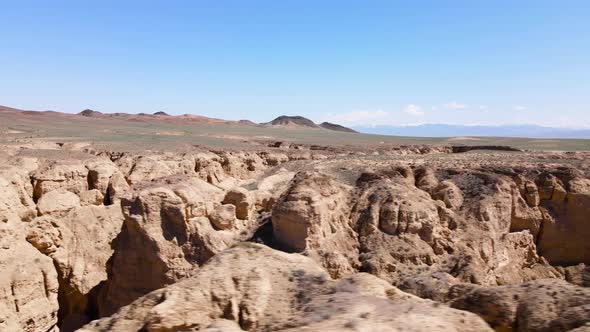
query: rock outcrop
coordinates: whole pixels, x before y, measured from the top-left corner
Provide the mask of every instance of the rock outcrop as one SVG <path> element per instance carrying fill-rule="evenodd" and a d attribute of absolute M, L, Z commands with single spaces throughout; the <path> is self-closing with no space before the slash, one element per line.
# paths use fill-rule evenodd
<path fill-rule="evenodd" d="M 494 287 L 488 288 L 467 284 L 453 286 L 450 290 L 450 307 L 470 311 L 479 315 L 485 320 L 497 331 L 569 331 L 582 326 L 590 322 L 590 289 L 577 287 L 564 281 L 547 279 L 529 282 L 519 285 Z"/>
<path fill-rule="evenodd" d="M 478 316 L 462 311 L 454 310 L 404 293 L 376 278 L 367 274 L 357 274 L 339 281 L 333 281 L 313 260 L 297 254 L 282 253 L 261 245 L 244 243 L 240 244 L 217 255 L 191 278 L 146 295 L 123 308 L 111 317 L 92 322 L 79 330 L 84 332 L 120 330 L 129 331 L 174 331 L 203 329 L 207 331 L 218 331 L 227 327 L 231 330 L 288 331 L 342 331 L 365 330 L 394 331 L 404 330 L 453 331 L 492 331 Z"/>
<path fill-rule="evenodd" d="M 313 257 L 326 267 L 332 276 L 339 277 L 352 273 L 358 265 L 358 245 L 356 241 L 357 235 L 351 226 L 349 218 L 349 204 L 351 188 L 341 184 L 325 174 L 305 172 L 300 172 L 293 179 L 287 191 L 282 195 L 274 206 L 272 212 L 272 221 L 274 237 L 278 245 L 289 251 L 303 252 Z"/>
<path fill-rule="evenodd" d="M 121 202 L 125 219 L 123 229 L 114 242 L 115 250 L 107 284 L 101 296 L 100 311 L 102 315 L 110 314 L 120 307 L 129 303 L 141 295 L 191 276 L 198 270 L 198 266 L 204 263 L 217 253 L 236 241 L 248 238 L 254 231 L 255 225 L 249 221 L 240 221 L 235 218 L 235 206 L 230 204 L 222 205 L 221 203 L 225 195 L 224 191 L 202 180 L 185 177 L 172 177 L 138 188 L 131 196 L 124 198 Z"/>
<path fill-rule="evenodd" d="M 26 222 L 32 220 L 36 214 L 35 205 L 32 199 L 32 185 L 26 178 L 26 170 L 9 167 L 0 169 L 0 331 L 24 331 L 28 332 L 49 331 L 57 326 L 58 318 L 58 289 L 57 274 L 50 258 L 44 256 L 26 241 Z"/>
<path fill-rule="evenodd" d="M 57 275 L 51 259 L 38 252 L 34 247 L 25 240 L 25 232 L 22 225 L 0 222 L 0 331 L 24 331 L 28 332 L 49 331 L 58 325 L 58 288 Z"/>
<path fill-rule="evenodd" d="M 52 161 L 44 164 L 32 174 L 32 180 L 34 188 L 34 199 L 38 200 L 45 194 L 51 191 L 62 189 L 73 193 L 78 194 L 88 189 L 88 170 L 81 161 L 75 160 L 63 160 L 61 161 Z"/>
<path fill-rule="evenodd" d="M 98 292 L 107 278 L 107 263 L 113 253 L 112 242 L 119 232 L 123 222 L 123 216 L 119 206 L 88 206 L 76 208 L 60 218 L 49 216 L 38 217 L 28 225 L 27 241 L 43 254 L 53 259 L 53 264 L 57 270 L 57 278 L 59 285 L 60 320 L 63 321 L 62 330 L 65 326 L 70 330 L 80 326 L 97 315 L 97 298 Z"/>

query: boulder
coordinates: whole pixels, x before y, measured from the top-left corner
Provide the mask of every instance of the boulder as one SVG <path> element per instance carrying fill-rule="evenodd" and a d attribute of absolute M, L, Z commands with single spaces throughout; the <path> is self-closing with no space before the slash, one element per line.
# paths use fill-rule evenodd
<path fill-rule="evenodd" d="M 112 175 L 116 172 L 118 172 L 117 166 L 108 159 L 104 158 L 96 159 L 86 162 L 86 166 L 88 169 L 88 177 L 89 189 L 97 189 L 103 196 L 107 196 L 107 192 L 109 185 L 110 180 Z"/>
<path fill-rule="evenodd" d="M 69 211 L 75 208 L 80 206 L 80 198 L 75 194 L 69 191 L 62 189 L 51 191 L 43 195 L 39 201 L 37 207 L 39 215 L 51 215 L 58 216 L 66 214 Z"/>
<path fill-rule="evenodd" d="M 240 187 L 235 187 L 227 192 L 223 200 L 223 204 L 231 204 L 235 206 L 236 215 L 237 219 L 246 220 L 250 219 L 253 215 L 255 204 L 254 199 L 251 194 L 247 189 Z"/>
<path fill-rule="evenodd" d="M 223 230 L 230 229 L 235 226 L 236 212 L 236 207 L 231 204 L 224 204 L 215 208 L 213 212 L 209 216 L 211 223 L 218 229 Z"/>
<path fill-rule="evenodd" d="M 122 173 L 116 171 L 111 177 L 109 181 L 107 192 L 108 196 L 107 196 L 111 204 L 115 204 L 120 202 L 120 199 L 130 191 L 130 187 Z"/>
<path fill-rule="evenodd" d="M 82 206 L 91 205 L 102 205 L 104 200 L 104 198 L 101 192 L 97 189 L 91 189 L 93 190 L 88 190 L 80 193 L 80 203 Z"/>

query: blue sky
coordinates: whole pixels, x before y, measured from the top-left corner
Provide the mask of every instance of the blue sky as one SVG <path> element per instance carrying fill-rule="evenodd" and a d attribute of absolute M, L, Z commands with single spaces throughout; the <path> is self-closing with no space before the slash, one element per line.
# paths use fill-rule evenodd
<path fill-rule="evenodd" d="M 86 108 L 107 112 L 153 112 L 162 110 L 172 114 L 190 113 L 222 118 L 267 121 L 281 114 L 302 115 L 317 121 L 332 121 L 350 125 L 440 123 L 459 124 L 536 124 L 553 126 L 590 127 L 590 1 L 208 1 L 0 1 L 0 104 L 27 109 L 78 112 Z"/>

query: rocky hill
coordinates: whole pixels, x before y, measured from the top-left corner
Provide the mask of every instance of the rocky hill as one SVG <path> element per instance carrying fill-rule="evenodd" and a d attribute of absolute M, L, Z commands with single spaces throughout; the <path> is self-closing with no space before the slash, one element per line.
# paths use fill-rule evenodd
<path fill-rule="evenodd" d="M 269 122 L 267 124 L 275 126 L 297 127 L 301 127 L 318 128 L 318 126 L 311 120 L 301 116 L 286 116 L 282 115 L 284 116 L 280 116 Z"/>
<path fill-rule="evenodd" d="M 324 123 L 319 124 L 319 127 L 330 130 L 337 131 L 353 133 L 357 133 L 357 131 L 353 130 L 353 129 L 336 124 L 327 122 L 322 122 Z"/>
<path fill-rule="evenodd" d="M 352 133 L 356 133 L 356 131 L 346 127 L 340 125 L 327 122 L 324 122 L 318 125 L 311 120 L 301 116 L 280 116 L 275 119 L 265 124 L 272 126 L 277 126 L 289 128 L 321 128 L 334 131 L 347 132 Z"/>
<path fill-rule="evenodd" d="M 86 109 L 77 114 L 82 116 L 89 117 L 99 117 L 103 116 L 103 113 L 89 109 Z"/>

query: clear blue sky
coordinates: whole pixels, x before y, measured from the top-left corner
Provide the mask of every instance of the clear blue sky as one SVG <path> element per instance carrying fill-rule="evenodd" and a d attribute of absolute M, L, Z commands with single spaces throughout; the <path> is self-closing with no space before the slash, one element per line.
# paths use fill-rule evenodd
<path fill-rule="evenodd" d="M 0 105 L 31 109 L 76 112 L 89 108 L 105 112 L 153 112 L 162 110 L 172 114 L 192 113 L 229 119 L 247 118 L 257 121 L 267 121 L 280 114 L 303 115 L 318 121 L 329 120 L 346 124 L 401 124 L 424 123 L 497 124 L 524 123 L 561 126 L 590 126 L 590 1 L 263 1 L 2 1 L 0 7 Z"/>

